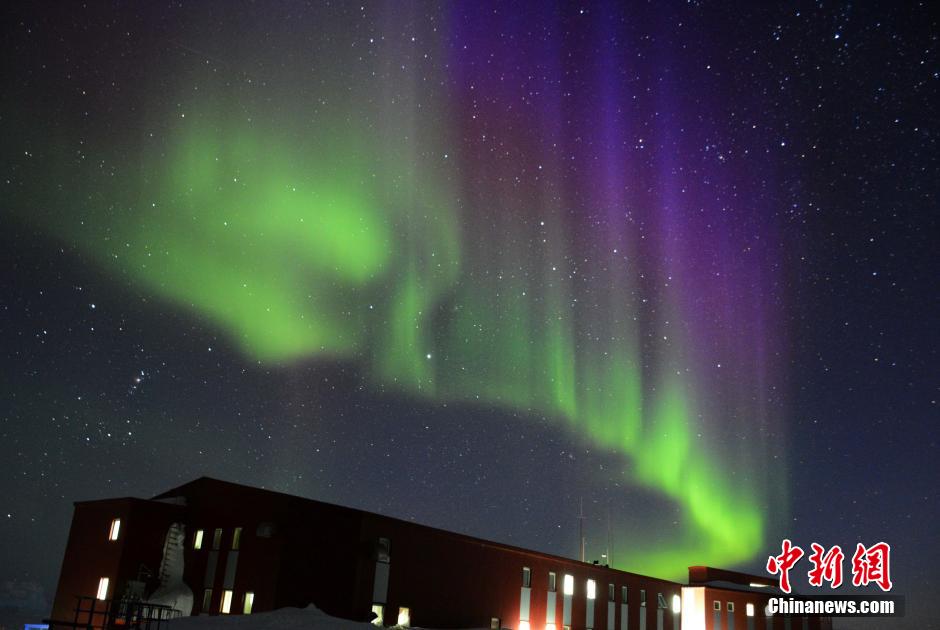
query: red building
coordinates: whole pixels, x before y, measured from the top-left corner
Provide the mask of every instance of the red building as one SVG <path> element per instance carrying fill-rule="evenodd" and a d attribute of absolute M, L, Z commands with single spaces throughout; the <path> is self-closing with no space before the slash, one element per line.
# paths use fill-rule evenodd
<path fill-rule="evenodd" d="M 683 588 L 683 613 L 686 618 L 682 630 L 831 630 L 831 620 L 827 618 L 809 617 L 796 617 L 768 614 L 767 605 L 770 598 L 785 596 L 779 589 L 776 580 L 765 576 L 757 576 L 707 567 L 695 566 L 689 568 L 689 585 Z"/>
<path fill-rule="evenodd" d="M 349 508 L 202 477 L 147 500 L 128 498 L 80 502 L 76 506 L 51 618 L 52 626 L 111 626 L 129 623 L 129 605 L 139 602 L 160 602 L 185 614 L 242 614 L 312 604 L 333 616 L 366 621 L 376 616 L 374 624 L 452 628 L 506 628 L 530 630 L 678 630 L 685 627 L 712 630 L 816 629 L 829 627 L 819 621 L 771 619 L 765 626 L 764 609 L 769 594 L 749 586 L 762 578 L 701 567 L 691 568 L 689 586 L 496 543 Z M 80 619 L 75 610 L 79 598 L 99 603 L 95 613 Z M 714 599 L 724 607 L 716 617 L 698 609 Z"/>

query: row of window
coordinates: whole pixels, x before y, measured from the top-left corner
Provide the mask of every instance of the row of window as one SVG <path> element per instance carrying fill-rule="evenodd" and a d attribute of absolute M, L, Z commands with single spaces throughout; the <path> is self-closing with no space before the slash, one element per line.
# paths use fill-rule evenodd
<path fill-rule="evenodd" d="M 568 573 L 563 576 L 563 595 L 574 595 L 574 577 Z M 596 599 L 596 582 L 589 578 L 586 582 L 586 591 L 587 599 Z M 523 566 L 522 587 L 531 588 L 531 569 Z M 556 592 L 557 580 L 555 572 L 548 572 L 548 592 Z M 608 586 L 608 601 L 615 602 L 616 585 L 611 582 Z M 657 593 L 657 607 L 663 609 L 668 608 L 666 600 L 662 593 Z M 672 608 L 677 614 L 681 608 L 681 598 L 677 595 L 673 595 Z M 621 603 L 628 603 L 628 586 L 621 586 Z M 646 590 L 640 588 L 640 605 L 645 607 L 647 603 Z"/>
<path fill-rule="evenodd" d="M 223 614 L 230 614 L 234 597 L 234 591 L 230 590 L 224 590 L 219 606 L 219 612 Z M 106 600 L 108 597 L 108 593 L 110 585 L 110 578 L 106 577 L 100 577 L 96 594 L 97 600 Z M 241 601 L 241 609 L 243 614 L 251 614 L 255 595 L 253 591 L 248 591 L 243 594 Z M 203 592 L 202 611 L 207 613 L 210 609 L 212 599 L 213 589 L 207 588 Z"/>
<path fill-rule="evenodd" d="M 220 600 L 218 612 L 222 614 L 230 614 L 234 597 L 234 590 L 223 590 L 222 597 Z M 251 614 L 255 594 L 251 591 L 246 591 L 241 598 L 241 608 L 242 614 Z M 213 588 L 206 588 L 203 593 L 202 612 L 206 613 L 211 609 L 211 605 L 213 593 Z"/>
<path fill-rule="evenodd" d="M 746 617 L 755 617 L 755 607 L 753 603 L 746 603 Z M 713 611 L 721 611 L 722 609 L 721 600 L 713 600 Z M 735 609 L 734 602 L 726 602 L 726 608 L 727 612 L 734 612 Z"/>
<path fill-rule="evenodd" d="M 121 518 L 113 518 L 110 524 L 108 536 L 108 541 L 118 541 L 121 531 Z M 205 531 L 202 528 L 195 531 L 193 538 L 193 549 L 198 550 L 202 549 L 205 535 Z M 216 528 L 213 533 L 212 546 L 213 551 L 221 548 L 224 531 L 222 528 Z M 231 550 L 238 550 L 240 545 L 240 540 L 243 528 L 241 527 L 236 527 L 233 532 L 231 542 Z"/>
<path fill-rule="evenodd" d="M 121 530 L 121 518 L 116 518 L 111 521 L 108 537 L 110 541 L 118 541 Z M 227 615 L 230 611 L 233 591 L 225 590 L 220 605 L 220 612 Z M 99 581 L 97 599 L 102 600 L 106 599 L 109 586 L 109 578 L 103 576 Z M 224 532 L 223 528 L 215 528 L 213 532 L 212 550 L 220 550 Z M 574 595 L 574 576 L 565 574 L 563 583 L 564 595 Z M 193 550 L 202 550 L 205 533 L 203 529 L 197 529 L 193 537 Z M 255 593 L 248 591 L 243 596 L 243 614 L 250 614 Z M 398 625 L 407 627 L 410 617 L 409 607 L 399 607 Z M 231 542 L 231 550 L 239 550 L 242 527 L 236 527 L 233 532 Z M 381 626 L 384 622 L 384 605 L 374 604 L 373 610 L 378 616 L 372 624 Z M 589 578 L 586 583 L 587 598 L 592 600 L 596 598 L 596 582 Z M 522 587 L 531 588 L 531 569 L 523 566 Z M 556 572 L 548 572 L 548 592 L 555 592 L 557 588 Z M 211 602 L 212 589 L 204 589 L 203 610 L 208 610 Z M 681 601 L 678 595 L 674 595 L 672 605 L 673 612 L 681 612 Z M 661 609 L 667 609 L 667 603 L 662 593 L 657 593 L 657 606 Z M 608 601 L 615 601 L 616 586 L 611 583 L 608 587 Z M 628 586 L 621 586 L 621 601 L 626 604 L 628 597 Z M 746 616 L 753 617 L 755 613 L 754 605 L 749 602 L 746 606 Z M 640 589 L 640 606 L 646 606 L 646 589 Z M 720 600 L 713 600 L 713 610 L 720 612 L 722 608 Z M 734 603 L 729 601 L 726 605 L 727 612 L 734 612 Z M 388 539 L 381 539 L 387 556 L 389 544 Z"/>
<path fill-rule="evenodd" d="M 211 550 L 217 550 L 221 549 L 222 542 L 224 531 L 222 528 L 215 528 L 213 533 Z M 199 550 L 203 548 L 205 533 L 203 529 L 198 529 L 194 532 L 193 539 L 193 550 Z M 240 546 L 240 540 L 243 527 L 235 527 L 231 539 L 231 550 L 238 550 Z"/>
<path fill-rule="evenodd" d="M 377 616 L 371 621 L 372 625 L 381 627 L 385 625 L 385 605 L 377 603 L 372 605 L 372 612 Z M 394 627 L 410 627 L 411 616 L 409 607 L 399 607 L 398 612 L 396 626 Z"/>

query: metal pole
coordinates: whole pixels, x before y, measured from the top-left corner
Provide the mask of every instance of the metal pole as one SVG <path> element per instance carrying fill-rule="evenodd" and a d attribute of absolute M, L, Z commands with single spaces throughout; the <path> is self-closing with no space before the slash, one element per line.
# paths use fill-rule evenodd
<path fill-rule="evenodd" d="M 608 504 L 607 515 L 607 548 L 606 557 L 608 566 L 613 566 L 611 554 L 611 528 L 610 511 L 610 507 Z"/>
<path fill-rule="evenodd" d="M 583 511 L 583 497 L 580 498 L 579 511 L 579 535 L 580 557 L 580 562 L 585 562 L 585 540 L 583 531 L 583 527 L 585 518 Z"/>

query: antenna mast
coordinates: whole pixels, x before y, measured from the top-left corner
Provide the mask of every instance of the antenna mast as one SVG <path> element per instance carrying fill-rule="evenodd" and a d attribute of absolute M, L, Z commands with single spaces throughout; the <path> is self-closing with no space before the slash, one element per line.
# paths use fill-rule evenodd
<path fill-rule="evenodd" d="M 585 562 L 585 552 L 584 523 L 585 517 L 583 511 L 583 496 L 580 500 L 578 521 L 579 519 L 579 536 L 580 558 L 580 562 Z"/>
<path fill-rule="evenodd" d="M 611 547 L 610 543 L 611 537 L 611 528 L 610 511 L 610 507 L 608 504 L 607 511 L 607 537 L 606 564 L 609 566 L 613 566 L 611 555 Z"/>

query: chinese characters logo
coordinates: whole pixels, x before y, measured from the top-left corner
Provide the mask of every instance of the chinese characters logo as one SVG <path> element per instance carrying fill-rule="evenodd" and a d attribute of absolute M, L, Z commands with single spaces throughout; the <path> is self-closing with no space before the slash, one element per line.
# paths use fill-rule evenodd
<path fill-rule="evenodd" d="M 893 586 L 890 577 L 890 545 L 880 542 L 867 547 L 859 542 L 851 559 L 852 573 L 852 584 L 857 587 L 875 584 L 883 591 L 888 592 Z M 812 567 L 807 574 L 810 586 L 821 587 L 825 581 L 834 589 L 843 584 L 843 563 L 845 556 L 840 546 L 836 545 L 827 550 L 815 542 L 810 545 L 812 552 L 808 557 Z M 791 593 L 790 572 L 805 554 L 804 550 L 798 546 L 793 545 L 789 539 L 783 539 L 780 555 L 767 557 L 766 570 L 773 575 L 779 575 L 779 587 L 785 593 Z"/>

